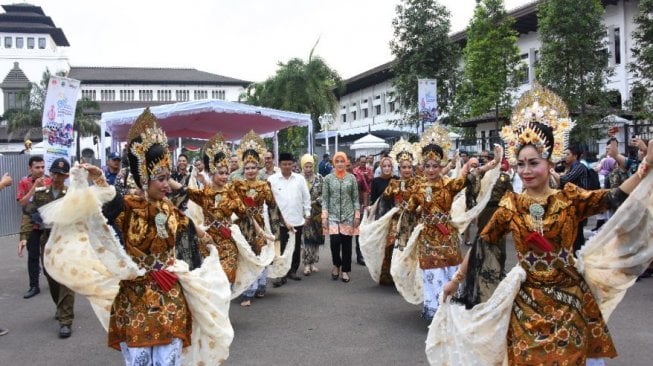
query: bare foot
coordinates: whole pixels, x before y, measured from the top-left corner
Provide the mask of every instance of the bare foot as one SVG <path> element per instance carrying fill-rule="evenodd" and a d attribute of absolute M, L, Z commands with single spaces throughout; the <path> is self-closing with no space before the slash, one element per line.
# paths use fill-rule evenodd
<path fill-rule="evenodd" d="M 247 307 L 251 306 L 251 301 L 249 300 L 245 300 L 240 303 L 241 308 L 242 307 Z"/>

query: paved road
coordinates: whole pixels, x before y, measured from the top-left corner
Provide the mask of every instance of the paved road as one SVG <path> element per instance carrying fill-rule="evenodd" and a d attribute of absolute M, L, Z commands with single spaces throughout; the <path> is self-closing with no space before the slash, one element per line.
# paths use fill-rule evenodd
<path fill-rule="evenodd" d="M 427 365 L 424 349 L 427 325 L 418 315 L 421 307 L 408 304 L 392 289 L 375 285 L 364 267 L 354 264 L 351 283 L 332 281 L 329 275 L 330 254 L 323 248 L 319 267 L 321 271 L 299 282 L 291 281 L 280 289 L 270 289 L 265 299 L 256 300 L 250 308 L 241 308 L 236 301 L 232 303 L 230 314 L 235 333 L 227 365 Z M 17 236 L 0 237 L 0 327 L 10 329 L 10 334 L 0 337 L 0 365 L 121 365 L 121 354 L 106 347 L 106 336 L 86 300 L 78 295 L 76 302 L 72 337 L 65 340 L 57 338 L 58 324 L 53 318 L 55 309 L 48 292 L 46 279 L 41 279 L 41 294 L 25 301 L 21 296 L 27 289 L 26 258 L 18 258 L 15 253 Z M 653 278 L 635 284 L 609 322 L 620 357 L 607 364 L 636 366 L 653 364 L 653 350 L 651 346 L 653 337 Z"/>

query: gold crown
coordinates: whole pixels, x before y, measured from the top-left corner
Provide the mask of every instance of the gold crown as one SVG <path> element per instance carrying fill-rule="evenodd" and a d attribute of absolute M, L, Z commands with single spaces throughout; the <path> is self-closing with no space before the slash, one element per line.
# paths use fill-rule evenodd
<path fill-rule="evenodd" d="M 212 176 L 220 168 L 227 168 L 228 170 L 229 165 L 230 149 L 224 138 L 221 133 L 218 133 L 206 142 L 203 148 L 203 155 L 208 157 L 209 165 L 207 168 L 209 172 Z M 214 161 L 215 155 L 220 152 L 224 153 L 224 157 L 218 161 Z"/>
<path fill-rule="evenodd" d="M 535 82 L 533 89 L 523 94 L 513 110 L 511 118 L 511 125 L 502 127 L 500 135 L 506 144 L 506 150 L 505 155 L 511 164 L 516 164 L 520 148 L 531 143 L 534 146 L 542 158 L 556 162 L 562 159 L 569 140 L 569 132 L 576 125 L 569 117 L 567 106 L 561 98 L 553 92 Z M 554 141 L 548 141 L 544 134 L 535 127 L 534 123 L 539 123 L 549 126 L 553 132 Z M 550 157 L 547 148 L 553 146 Z"/>
<path fill-rule="evenodd" d="M 241 160 L 242 166 L 249 162 L 253 162 L 260 166 L 262 157 L 267 151 L 265 143 L 263 139 L 251 129 L 247 134 L 245 134 L 241 140 L 240 144 L 237 151 L 238 156 Z M 257 157 L 252 153 L 256 151 Z"/>
<path fill-rule="evenodd" d="M 435 123 L 430 127 L 424 131 L 418 144 L 419 148 L 417 152 L 420 155 L 419 160 L 423 162 L 427 160 L 435 160 L 440 162 L 444 157 L 432 151 L 429 151 L 426 156 L 421 156 L 424 147 L 431 145 L 438 145 L 442 150 L 444 154 L 447 154 L 452 145 L 448 130 L 439 123 Z"/>
<path fill-rule="evenodd" d="M 172 165 L 168 149 L 167 138 L 163 130 L 159 127 L 155 116 L 153 115 L 148 106 L 131 127 L 128 133 L 129 148 L 131 153 L 138 159 L 138 165 L 139 179 L 144 191 L 147 186 L 147 182 L 155 177 L 166 169 L 170 171 Z M 156 144 L 162 145 L 164 149 L 164 154 L 157 162 L 150 162 L 151 166 L 147 166 L 146 155 L 150 148 Z M 138 137 L 142 138 L 140 142 L 134 141 Z"/>
<path fill-rule="evenodd" d="M 400 165 L 402 161 L 408 161 L 412 164 L 416 163 L 414 157 L 415 153 L 412 144 L 402 138 L 394 144 L 389 156 L 393 160 L 395 164 Z"/>

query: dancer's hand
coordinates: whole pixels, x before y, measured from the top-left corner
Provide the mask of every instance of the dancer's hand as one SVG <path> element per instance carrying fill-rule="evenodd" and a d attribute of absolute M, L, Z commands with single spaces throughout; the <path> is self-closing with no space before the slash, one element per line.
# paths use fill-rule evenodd
<path fill-rule="evenodd" d="M 445 301 L 446 302 L 449 297 L 454 295 L 458 289 L 459 284 L 454 281 L 448 281 L 443 288 L 443 301 Z"/>

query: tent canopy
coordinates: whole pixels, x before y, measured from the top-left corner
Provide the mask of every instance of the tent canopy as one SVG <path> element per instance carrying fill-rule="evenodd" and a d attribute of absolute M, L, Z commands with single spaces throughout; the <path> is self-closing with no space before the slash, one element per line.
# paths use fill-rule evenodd
<path fill-rule="evenodd" d="M 375 136 L 371 134 L 367 134 L 367 135 L 357 140 L 352 144 L 350 148 L 351 150 L 368 149 L 386 149 L 390 146 L 381 138 Z"/>
<path fill-rule="evenodd" d="M 269 134 L 293 126 L 309 126 L 310 115 L 253 106 L 244 104 L 219 100 L 198 100 L 158 106 L 150 108 L 168 137 L 191 137 L 209 139 L 216 133 L 221 132 L 227 140 L 238 140 L 251 129 L 260 135 Z M 114 141 L 125 141 L 130 127 L 139 115 L 143 112 L 144 108 L 101 113 L 101 125 L 106 131 L 110 132 Z"/>

